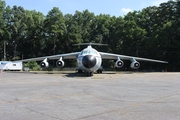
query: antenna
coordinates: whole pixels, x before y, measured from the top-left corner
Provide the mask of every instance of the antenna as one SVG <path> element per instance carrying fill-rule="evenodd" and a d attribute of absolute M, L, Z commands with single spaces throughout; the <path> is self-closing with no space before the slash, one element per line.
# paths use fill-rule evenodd
<path fill-rule="evenodd" d="M 93 43 L 89 42 L 91 43 L 85 43 L 73 44 L 73 46 L 78 46 L 79 45 L 80 46 L 85 45 L 89 46 L 93 45 L 100 46 L 109 46 L 106 44 L 97 43 Z"/>

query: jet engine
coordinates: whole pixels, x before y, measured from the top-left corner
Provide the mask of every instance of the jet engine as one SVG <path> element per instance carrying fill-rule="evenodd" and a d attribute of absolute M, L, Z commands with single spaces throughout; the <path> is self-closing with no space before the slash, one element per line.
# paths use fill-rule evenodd
<path fill-rule="evenodd" d="M 133 69 L 138 69 L 140 67 L 140 63 L 136 61 L 135 61 L 131 63 L 130 67 Z"/>
<path fill-rule="evenodd" d="M 117 60 L 115 64 L 115 67 L 119 68 L 123 67 L 124 63 L 122 60 Z"/>
<path fill-rule="evenodd" d="M 64 66 L 64 62 L 61 57 L 56 63 L 56 66 L 59 67 L 63 67 Z"/>
<path fill-rule="evenodd" d="M 41 68 L 48 67 L 49 67 L 49 63 L 47 62 L 47 58 L 43 60 L 40 64 Z"/>

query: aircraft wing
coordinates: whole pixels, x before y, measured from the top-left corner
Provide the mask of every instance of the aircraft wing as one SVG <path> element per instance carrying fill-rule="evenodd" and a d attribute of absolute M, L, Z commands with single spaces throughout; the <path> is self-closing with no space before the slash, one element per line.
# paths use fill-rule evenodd
<path fill-rule="evenodd" d="M 123 55 L 115 54 L 107 53 L 103 52 L 99 52 L 103 60 L 104 59 L 116 59 L 120 58 L 122 60 L 128 60 L 133 61 L 134 59 L 138 61 L 143 61 L 156 62 L 163 63 L 167 63 L 169 62 L 158 60 L 151 59 L 136 57 Z"/>
<path fill-rule="evenodd" d="M 61 54 L 49 56 L 45 56 L 41 57 L 33 58 L 21 60 L 17 60 L 20 61 L 24 62 L 33 61 L 39 61 L 43 60 L 47 58 L 49 60 L 60 59 L 61 56 L 63 59 L 76 59 L 77 57 L 80 53 L 81 52 L 72 52 L 74 53 Z"/>

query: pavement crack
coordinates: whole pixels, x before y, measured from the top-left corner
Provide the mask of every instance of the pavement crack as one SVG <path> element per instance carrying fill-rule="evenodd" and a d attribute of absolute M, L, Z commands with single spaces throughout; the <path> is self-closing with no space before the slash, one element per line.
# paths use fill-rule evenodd
<path fill-rule="evenodd" d="M 85 116 L 74 120 L 84 119 L 93 117 L 101 115 L 110 113 L 117 112 L 127 113 L 128 111 L 125 112 L 126 107 L 127 108 L 134 107 L 142 106 L 141 105 L 155 101 L 156 101 L 170 97 L 175 96 L 180 94 L 180 93 L 176 93 L 176 94 L 165 96 L 151 100 L 143 102 L 138 102 L 133 104 L 127 105 L 129 106 L 124 106 L 124 107 L 112 110 L 106 111 L 99 113 L 91 115 Z"/>
<path fill-rule="evenodd" d="M 154 99 L 147 101 L 147 103 L 153 103 L 160 100 L 168 98 L 175 96 L 180 95 L 180 93 L 175 93 L 177 94 L 172 94 L 164 96 Z M 166 103 L 166 102 L 165 101 L 165 103 Z"/>
<path fill-rule="evenodd" d="M 25 107 L 26 109 L 32 112 L 34 112 L 38 114 L 42 115 L 55 119 L 60 120 L 64 120 L 57 117 L 46 114 L 35 110 L 31 109 L 27 107 Z"/>

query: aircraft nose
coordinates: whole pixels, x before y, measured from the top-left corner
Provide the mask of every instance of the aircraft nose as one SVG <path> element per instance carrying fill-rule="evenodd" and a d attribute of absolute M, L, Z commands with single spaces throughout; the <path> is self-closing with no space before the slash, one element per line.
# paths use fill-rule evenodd
<path fill-rule="evenodd" d="M 83 66 L 87 68 L 93 68 L 96 64 L 96 58 L 92 55 L 87 55 L 83 57 L 82 62 Z"/>

